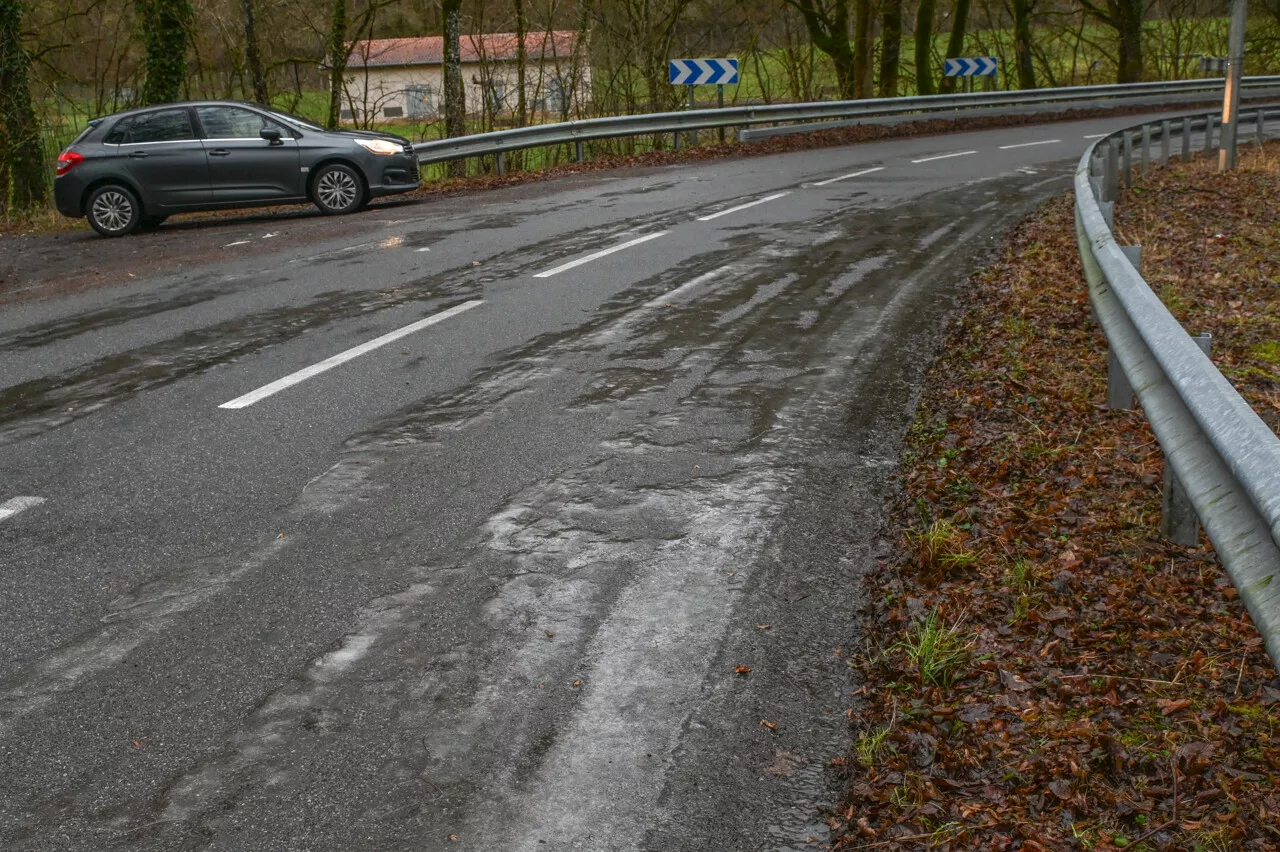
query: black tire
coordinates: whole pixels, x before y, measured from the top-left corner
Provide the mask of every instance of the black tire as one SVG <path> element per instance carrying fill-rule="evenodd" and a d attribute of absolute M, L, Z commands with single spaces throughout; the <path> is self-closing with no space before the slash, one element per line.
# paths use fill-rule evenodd
<path fill-rule="evenodd" d="M 86 205 L 86 216 L 91 226 L 103 237 L 123 237 L 135 231 L 141 222 L 143 217 L 141 204 L 132 191 L 120 185 L 111 184 L 95 188 L 89 195 Z"/>
<path fill-rule="evenodd" d="M 163 222 L 167 220 L 168 216 L 164 215 L 148 215 L 142 217 L 138 225 L 139 230 L 152 230 L 159 227 Z"/>
<path fill-rule="evenodd" d="M 311 185 L 311 200 L 325 215 L 341 215 L 355 212 L 365 205 L 367 191 L 361 175 L 353 168 L 344 164 L 337 163 L 324 166 L 315 175 Z"/>

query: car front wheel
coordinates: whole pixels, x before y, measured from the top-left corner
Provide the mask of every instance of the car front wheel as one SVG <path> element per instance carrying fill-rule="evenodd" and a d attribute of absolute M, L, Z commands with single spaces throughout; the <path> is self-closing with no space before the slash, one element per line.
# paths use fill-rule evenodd
<path fill-rule="evenodd" d="M 332 164 L 322 168 L 315 177 L 312 187 L 312 201 L 324 214 L 335 215 L 351 213 L 363 206 L 365 192 L 363 182 L 359 174 L 351 167 L 341 164 Z"/>
<path fill-rule="evenodd" d="M 118 185 L 107 185 L 96 189 L 91 193 L 86 206 L 86 215 L 91 226 L 100 234 L 106 237 L 121 237 L 132 233 L 138 226 L 142 218 L 142 210 L 137 198 L 130 190 Z"/>

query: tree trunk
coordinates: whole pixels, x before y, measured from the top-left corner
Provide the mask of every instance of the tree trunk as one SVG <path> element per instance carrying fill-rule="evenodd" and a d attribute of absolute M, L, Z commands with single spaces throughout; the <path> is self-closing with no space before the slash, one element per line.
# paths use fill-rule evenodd
<path fill-rule="evenodd" d="M 872 8 L 873 0 L 855 0 L 854 17 L 854 87 L 857 98 L 871 98 L 873 91 L 873 21 Z"/>
<path fill-rule="evenodd" d="M 0 210 L 24 211 L 43 204 L 46 192 L 44 155 L 39 126 L 31 101 L 29 79 L 30 59 L 21 42 L 23 9 L 17 0 L 0 0 L 0 179 Z"/>
<path fill-rule="evenodd" d="M 967 22 L 971 0 L 957 0 L 954 11 L 952 26 L 946 53 L 947 59 L 959 57 L 963 53 Z M 957 78 L 943 76 L 941 90 L 944 94 L 954 92 Z"/>
<path fill-rule="evenodd" d="M 1119 38 L 1118 63 L 1118 83 L 1139 83 L 1143 77 L 1142 35 L 1143 13 L 1143 0 L 1115 0 L 1115 9 L 1116 27 Z"/>
<path fill-rule="evenodd" d="M 466 136 L 466 117 L 465 90 L 461 64 L 461 43 L 462 17 L 461 0 L 441 0 L 444 20 L 444 101 L 446 134 L 449 138 Z M 465 160 L 454 160 L 449 163 L 450 176 L 460 177 L 465 176 Z"/>
<path fill-rule="evenodd" d="M 934 71 L 932 65 L 932 45 L 936 0 L 921 0 L 916 19 L 914 37 L 917 91 L 919 95 L 935 95 Z"/>
<path fill-rule="evenodd" d="M 334 0 L 328 46 L 330 67 L 329 72 L 330 98 L 327 126 L 332 129 L 338 127 L 341 117 L 341 104 L 344 91 L 349 52 L 346 36 L 348 22 L 346 0 Z"/>
<path fill-rule="evenodd" d="M 1012 0 L 1014 24 L 1015 54 L 1019 89 L 1033 89 L 1037 88 L 1034 72 L 1031 29 L 1030 22 L 1035 10 L 1035 0 Z"/>
<path fill-rule="evenodd" d="M 194 14 L 190 0 L 135 0 L 145 51 L 144 67 L 145 75 L 141 98 L 144 105 L 171 103 L 181 99 L 183 85 L 187 77 L 187 52 L 191 42 L 191 30 Z"/>
<path fill-rule="evenodd" d="M 813 45 L 831 58 L 835 70 L 840 99 L 851 99 L 858 96 L 856 85 L 862 80 L 857 71 L 858 65 L 854 49 L 850 42 L 849 0 L 833 0 L 829 9 L 818 8 L 813 0 L 786 0 L 799 10 L 804 20 Z"/>
<path fill-rule="evenodd" d="M 884 0 L 882 19 L 881 42 L 882 46 L 879 70 L 879 87 L 878 96 L 883 97 L 896 97 L 898 93 L 898 84 L 902 29 L 902 0 Z"/>
<path fill-rule="evenodd" d="M 528 29 L 524 0 L 514 0 L 516 36 L 517 41 L 516 52 L 517 94 L 517 126 L 523 126 L 527 124 L 528 114 L 526 89 L 527 77 L 527 53 L 526 40 Z"/>
<path fill-rule="evenodd" d="M 269 106 L 269 95 L 261 58 L 257 34 L 255 0 L 242 0 L 244 20 L 244 29 L 246 62 L 256 102 L 264 106 Z"/>

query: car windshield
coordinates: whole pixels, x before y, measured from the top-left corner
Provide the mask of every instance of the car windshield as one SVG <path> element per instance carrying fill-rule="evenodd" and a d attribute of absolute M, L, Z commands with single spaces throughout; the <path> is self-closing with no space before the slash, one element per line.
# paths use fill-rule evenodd
<path fill-rule="evenodd" d="M 285 122 L 301 129 L 320 132 L 324 132 L 324 128 L 308 120 L 288 113 L 276 110 L 271 110 L 271 115 Z"/>

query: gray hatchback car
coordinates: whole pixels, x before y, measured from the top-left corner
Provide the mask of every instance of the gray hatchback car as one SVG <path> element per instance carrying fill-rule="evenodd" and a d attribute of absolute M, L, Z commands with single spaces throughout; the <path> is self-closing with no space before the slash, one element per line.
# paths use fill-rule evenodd
<path fill-rule="evenodd" d="M 242 102 L 206 101 L 136 109 L 94 120 L 58 158 L 55 197 L 58 210 L 68 217 L 86 217 L 96 232 L 109 237 L 124 236 L 140 228 L 154 227 L 173 213 L 312 202 L 325 214 L 354 213 L 374 197 L 412 190 L 421 184 L 417 159 L 409 140 L 391 134 L 351 130 L 329 130 L 294 116 Z"/>

